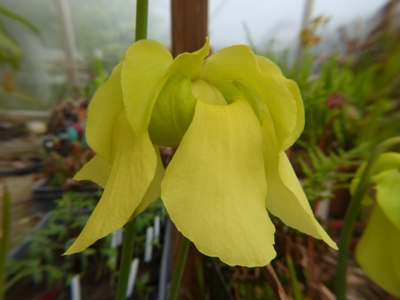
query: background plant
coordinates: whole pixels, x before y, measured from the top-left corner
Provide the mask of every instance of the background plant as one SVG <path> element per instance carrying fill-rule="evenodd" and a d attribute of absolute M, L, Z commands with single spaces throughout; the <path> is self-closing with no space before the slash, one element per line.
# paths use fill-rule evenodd
<path fill-rule="evenodd" d="M 19 260 L 10 260 L 8 267 L 9 281 L 6 285 L 7 288 L 26 276 L 30 276 L 34 283 L 39 283 L 45 281 L 47 286 L 57 283 L 65 284 L 71 279 L 73 275 L 84 272 L 93 265 L 100 267 L 99 273 L 107 271 L 107 261 L 112 257 L 117 255 L 116 250 L 111 252 L 109 248 L 110 242 L 110 237 L 103 239 L 79 255 L 74 257 L 60 256 L 72 243 L 75 237 L 83 227 L 95 205 L 96 201 L 92 198 L 88 198 L 80 194 L 74 193 L 68 193 L 61 199 L 57 200 L 57 207 L 53 212 L 51 216 L 43 227 L 33 228 L 29 233 L 23 244 L 27 251 L 26 257 Z"/>

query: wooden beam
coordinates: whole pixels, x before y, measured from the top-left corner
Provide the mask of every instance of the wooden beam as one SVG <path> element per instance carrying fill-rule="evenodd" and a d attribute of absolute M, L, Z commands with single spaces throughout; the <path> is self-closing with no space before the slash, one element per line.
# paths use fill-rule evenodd
<path fill-rule="evenodd" d="M 174 57 L 184 52 L 193 52 L 200 49 L 204 45 L 208 32 L 208 0 L 171 0 L 172 38 L 172 53 Z M 203 257 L 191 243 L 189 250 L 181 283 L 179 292 L 178 299 L 204 299 L 203 290 L 202 292 L 199 285 L 198 268 L 202 267 Z M 174 227 L 172 236 L 173 240 L 172 246 L 173 258 L 173 270 L 176 264 L 177 257 L 182 239 L 182 234 Z"/>
<path fill-rule="evenodd" d="M 208 33 L 208 0 L 171 0 L 172 26 L 172 53 L 174 57 L 181 53 L 186 52 L 192 52 L 198 50 L 204 45 L 206 37 Z"/>

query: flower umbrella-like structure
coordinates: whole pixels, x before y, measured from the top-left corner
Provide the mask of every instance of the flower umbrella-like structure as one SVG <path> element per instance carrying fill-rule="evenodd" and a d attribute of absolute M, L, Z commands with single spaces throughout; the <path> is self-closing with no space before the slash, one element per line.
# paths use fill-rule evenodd
<path fill-rule="evenodd" d="M 293 144 L 303 130 L 304 122 L 303 104 L 297 85 L 283 76 L 278 67 L 266 58 L 255 55 L 248 46 L 239 45 L 226 48 L 209 57 L 208 39 L 203 48 L 193 53 L 184 53 L 173 59 L 167 49 L 155 41 L 141 40 L 130 46 L 125 55 L 125 60 L 116 67 L 108 81 L 96 92 L 89 107 L 86 134 L 88 143 L 98 154 L 80 170 L 75 179 L 90 179 L 105 188 L 104 193 L 82 232 L 66 254 L 82 251 L 97 240 L 120 228 L 135 217 L 160 195 L 171 218 L 179 231 L 196 245 L 199 251 L 209 256 L 216 256 L 229 265 L 260 266 L 268 264 L 276 255 L 273 247 L 275 229 L 268 215 L 268 211 L 288 225 L 312 236 L 323 240 L 332 247 L 337 247 L 316 220 L 296 176 L 284 151 Z M 160 158 L 157 144 L 178 148 L 165 173 Z"/>

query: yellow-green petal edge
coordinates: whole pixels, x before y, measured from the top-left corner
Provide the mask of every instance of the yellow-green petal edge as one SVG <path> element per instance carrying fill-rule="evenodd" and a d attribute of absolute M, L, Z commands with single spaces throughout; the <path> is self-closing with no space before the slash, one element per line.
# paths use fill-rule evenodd
<path fill-rule="evenodd" d="M 111 162 L 111 156 L 112 138 L 114 123 L 118 115 L 123 109 L 121 79 L 121 69 L 122 65 L 120 62 L 114 69 L 110 77 L 95 93 L 88 107 L 88 115 L 86 125 L 86 137 L 88 145 L 98 154 L 108 161 Z"/>
<path fill-rule="evenodd" d="M 263 121 L 263 130 L 265 142 L 265 147 L 264 158 L 266 179 L 268 184 L 268 188 L 265 205 L 272 214 L 278 217 L 287 225 L 301 231 L 318 239 L 321 239 L 331 247 L 337 249 L 336 245 L 317 221 L 314 216 L 308 201 L 296 175 L 285 153 L 283 152 L 278 153 L 278 148 L 272 122 L 268 116 L 264 114 Z"/>
<path fill-rule="evenodd" d="M 111 171 L 111 167 L 110 163 L 99 155 L 96 155 L 80 169 L 74 177 L 73 179 L 78 181 L 81 180 L 90 180 L 101 186 L 103 188 L 105 188 Z"/>

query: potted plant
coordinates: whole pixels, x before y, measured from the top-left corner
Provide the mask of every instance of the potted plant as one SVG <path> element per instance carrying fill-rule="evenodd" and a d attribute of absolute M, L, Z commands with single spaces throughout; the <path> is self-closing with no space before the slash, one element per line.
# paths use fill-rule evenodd
<path fill-rule="evenodd" d="M 121 249 L 120 245 L 112 243 L 113 234 L 97 242 L 88 249 L 78 254 L 70 256 L 62 256 L 81 230 L 86 222 L 95 205 L 96 200 L 79 193 L 68 192 L 60 199 L 55 201 L 57 208 L 46 214 L 36 227 L 32 229 L 19 247 L 10 252 L 7 269 L 8 279 L 5 284 L 6 294 L 6 299 L 27 299 L 35 295 L 49 299 L 70 299 L 71 292 L 70 284 L 73 277 L 79 274 L 81 285 L 81 292 L 83 299 L 112 299 L 115 295 L 115 288 L 118 265 L 118 259 Z M 165 229 L 165 213 L 163 213 L 161 201 L 157 201 L 137 219 L 138 227 L 133 258 L 138 257 L 140 261 L 135 282 L 135 289 L 131 299 L 150 299 L 156 295 L 158 288 L 160 267 L 162 258 L 160 246 L 164 243 L 163 236 Z M 149 260 L 145 262 L 145 254 L 148 241 L 146 243 L 146 233 L 150 225 L 154 227 L 154 219 L 157 214 L 159 216 L 160 224 L 157 240 L 153 237 L 149 240 L 154 251 Z"/>

